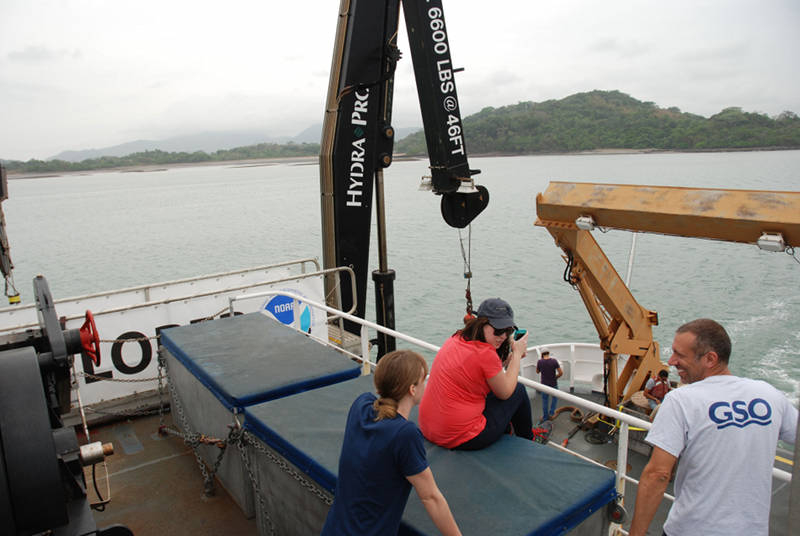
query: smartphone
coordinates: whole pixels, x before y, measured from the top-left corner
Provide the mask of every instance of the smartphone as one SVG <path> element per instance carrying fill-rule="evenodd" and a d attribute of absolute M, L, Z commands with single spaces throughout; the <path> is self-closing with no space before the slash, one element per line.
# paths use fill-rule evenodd
<path fill-rule="evenodd" d="M 518 340 L 524 336 L 527 332 L 527 330 L 525 329 L 516 329 L 513 335 L 514 340 Z"/>

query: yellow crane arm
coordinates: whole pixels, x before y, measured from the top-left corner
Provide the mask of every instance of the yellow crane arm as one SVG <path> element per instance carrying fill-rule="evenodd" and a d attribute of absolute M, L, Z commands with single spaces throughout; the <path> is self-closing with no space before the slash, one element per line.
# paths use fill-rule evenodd
<path fill-rule="evenodd" d="M 590 216 L 599 227 L 756 244 L 763 233 L 781 233 L 786 246 L 800 247 L 800 192 L 715 189 L 564 182 L 550 182 L 546 192 L 537 196 L 537 216 L 543 222 L 574 223 L 580 216 Z"/>
<path fill-rule="evenodd" d="M 580 183 L 553 181 L 544 192 L 537 195 L 537 225 L 546 227 L 565 254 L 570 267 L 569 280 L 578 290 L 600 337 L 600 343 L 605 352 L 605 372 L 608 402 L 612 407 L 627 400 L 640 389 L 648 376 L 663 368 L 658 345 L 653 339 L 652 326 L 658 323 L 657 313 L 640 306 L 589 231 L 596 226 L 609 228 L 739 242 L 756 243 L 766 239 L 765 246 L 774 250 L 800 245 L 800 192 L 780 192 Z M 630 355 L 621 373 L 617 369 L 618 354 Z"/>

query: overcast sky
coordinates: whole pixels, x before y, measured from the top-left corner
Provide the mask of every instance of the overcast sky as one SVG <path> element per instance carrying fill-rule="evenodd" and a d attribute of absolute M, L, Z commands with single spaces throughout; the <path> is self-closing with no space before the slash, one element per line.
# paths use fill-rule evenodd
<path fill-rule="evenodd" d="M 14 159 L 46 158 L 64 150 L 98 148 L 140 139 L 156 139 L 211 130 L 257 129 L 276 135 L 295 135 L 314 123 L 322 122 L 339 0 L 135 0 L 1 0 L 0 5 L 0 158 Z M 485 107 L 562 98 L 577 92 L 618 89 L 638 99 L 708 117 L 731 105 L 773 116 L 788 109 L 800 114 L 800 0 L 684 0 L 632 1 L 443 0 L 454 65 L 466 68 L 456 79 L 464 117 Z M 396 74 L 394 125 L 400 127 L 421 125 L 407 38 L 403 29 L 398 42 L 405 54 Z"/>

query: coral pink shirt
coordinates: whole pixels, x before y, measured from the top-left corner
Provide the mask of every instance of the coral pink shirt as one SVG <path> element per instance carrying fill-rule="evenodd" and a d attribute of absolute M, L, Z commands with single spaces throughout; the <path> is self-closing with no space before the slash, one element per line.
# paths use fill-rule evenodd
<path fill-rule="evenodd" d="M 494 347 L 486 342 L 463 340 L 459 333 L 447 340 L 436 355 L 419 409 L 419 426 L 424 436 L 430 441 L 446 448 L 453 448 L 475 437 L 484 429 L 486 421 L 483 412 L 485 405 L 485 399 L 490 390 L 487 380 L 498 374 L 502 369 L 502 365 Z"/>

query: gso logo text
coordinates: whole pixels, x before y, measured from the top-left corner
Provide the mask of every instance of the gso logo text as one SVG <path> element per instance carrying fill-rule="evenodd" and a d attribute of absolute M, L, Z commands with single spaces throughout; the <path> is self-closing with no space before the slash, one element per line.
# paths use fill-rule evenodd
<path fill-rule="evenodd" d="M 710 419 L 717 424 L 717 429 L 721 429 L 732 426 L 743 428 L 752 424 L 765 426 L 771 423 L 772 408 L 766 400 L 759 398 L 755 398 L 748 402 L 741 400 L 736 400 L 732 402 L 722 401 L 711 404 L 708 414 Z"/>

